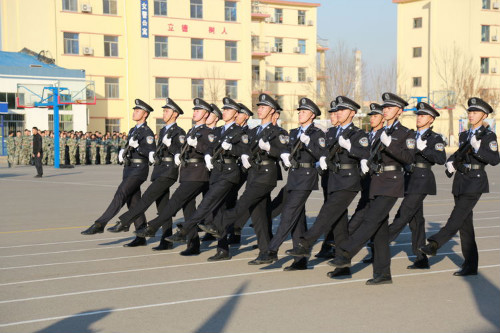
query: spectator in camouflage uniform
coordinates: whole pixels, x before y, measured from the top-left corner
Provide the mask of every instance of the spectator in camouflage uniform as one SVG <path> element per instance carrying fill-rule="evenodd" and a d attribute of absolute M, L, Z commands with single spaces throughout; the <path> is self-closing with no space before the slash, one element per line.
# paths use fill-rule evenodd
<path fill-rule="evenodd" d="M 48 140 L 48 152 L 47 161 L 47 165 L 54 165 L 54 133 L 52 132 L 51 131 Z"/>
<path fill-rule="evenodd" d="M 14 140 L 15 142 L 15 147 L 14 164 L 16 165 L 20 165 L 21 156 L 22 148 L 22 135 L 21 131 L 17 131 L 16 134 L 16 136 Z"/>
<path fill-rule="evenodd" d="M 59 141 L 59 163 L 60 165 L 64 165 L 66 162 L 66 133 L 64 132 L 62 132 Z"/>
<path fill-rule="evenodd" d="M 76 138 L 74 133 L 71 133 L 69 138 L 67 140 L 66 144 L 68 145 L 69 149 L 69 154 L 70 164 L 72 165 L 76 165 L 76 149 L 77 145 Z"/>
<path fill-rule="evenodd" d="M 22 138 L 22 145 L 19 164 L 24 165 L 28 165 L 32 154 L 32 140 L 31 131 L 25 128 L 24 135 Z"/>
<path fill-rule="evenodd" d="M 48 142 L 49 140 L 48 131 L 41 131 L 39 132 L 42 138 L 42 165 L 47 165 L 48 155 Z"/>
<path fill-rule="evenodd" d="M 90 160 L 92 165 L 95 165 L 96 163 L 97 148 L 96 135 L 94 134 L 91 135 L 90 146 L 90 151 L 89 149 L 90 156 Z"/>
<path fill-rule="evenodd" d="M 113 136 L 111 140 L 110 141 L 110 160 L 111 164 L 115 165 L 118 164 L 118 153 L 120 149 L 119 143 L 120 145 L 120 140 L 116 134 L 113 134 Z"/>
<path fill-rule="evenodd" d="M 79 149 L 80 166 L 81 165 L 85 165 L 86 163 L 86 157 L 87 141 L 87 137 L 82 135 L 79 139 L 78 143 Z"/>
<path fill-rule="evenodd" d="M 10 131 L 8 135 L 7 142 L 8 165 L 9 169 L 10 168 L 14 165 L 15 165 L 14 160 L 15 162 L 15 150 L 16 152 L 15 142 L 14 131 Z"/>

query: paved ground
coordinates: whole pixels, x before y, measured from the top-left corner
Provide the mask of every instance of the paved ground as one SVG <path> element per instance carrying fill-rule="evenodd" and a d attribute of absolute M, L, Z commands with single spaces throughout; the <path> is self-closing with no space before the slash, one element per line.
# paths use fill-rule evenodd
<path fill-rule="evenodd" d="M 299 332 L 500 332 L 499 238 L 500 234 L 500 168 L 489 168 L 491 194 L 484 194 L 475 211 L 476 236 L 480 253 L 480 275 L 462 278 L 451 276 L 462 260 L 458 236 L 441 249 L 439 255 L 431 259 L 432 269 L 418 272 L 406 270 L 411 252 L 408 229 L 391 245 L 393 285 L 366 286 L 365 281 L 373 274 L 370 266 L 360 263 L 354 265 L 352 278 L 333 280 L 325 276 L 332 268 L 322 261 L 312 260 L 308 271 L 283 272 L 281 268 L 289 264 L 290 257 L 282 256 L 278 262 L 269 266 L 249 266 L 246 262 L 256 257 L 258 251 L 251 248 L 256 241 L 251 229 L 246 227 L 243 245 L 232 250 L 232 261 L 210 263 L 205 260 L 214 253 L 213 244 L 205 244 L 202 255 L 187 258 L 178 255 L 184 246 L 157 253 L 151 251 L 152 244 L 134 249 L 122 248 L 123 243 L 131 239 L 131 233 L 115 235 L 107 232 L 94 236 L 83 236 L 79 233 L 102 213 L 112 196 L 121 177 L 121 166 L 87 166 L 58 170 L 45 168 L 45 176 L 42 180 L 34 179 L 35 167 L 0 168 L 1 210 L 0 239 L 0 332 Z M 428 233 L 435 230 L 446 221 L 452 208 L 451 183 L 440 169 L 438 173 L 438 195 L 427 199 L 425 206 Z M 322 202 L 321 192 L 314 192 L 308 203 L 309 222 L 313 222 Z M 280 250 L 281 256 L 292 244 L 287 241 Z M 367 254 L 364 249 L 353 261 L 358 262 Z M 148 218 L 155 216 L 155 209 L 147 211 Z"/>

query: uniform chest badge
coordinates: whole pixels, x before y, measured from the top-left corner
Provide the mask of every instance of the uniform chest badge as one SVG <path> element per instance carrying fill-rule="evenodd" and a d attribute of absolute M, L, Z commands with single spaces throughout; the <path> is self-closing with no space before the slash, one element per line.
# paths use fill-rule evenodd
<path fill-rule="evenodd" d="M 281 144 L 285 144 L 287 143 L 287 139 L 285 135 L 281 134 L 280 133 L 279 137 L 278 137 Z"/>
<path fill-rule="evenodd" d="M 498 146 L 497 141 L 492 141 L 489 143 L 489 147 L 492 151 L 496 151 L 494 152 L 498 151 Z"/>
<path fill-rule="evenodd" d="M 208 134 L 208 138 L 209 142 L 212 142 L 210 143 L 214 142 L 215 138 L 215 135 L 213 134 Z"/>
<path fill-rule="evenodd" d="M 249 139 L 248 135 L 245 134 L 241 136 L 241 140 L 244 144 L 248 144 L 249 140 Z"/>
<path fill-rule="evenodd" d="M 437 143 L 435 146 L 435 150 L 439 151 L 443 151 L 444 149 L 444 144 L 442 143 Z"/>
<path fill-rule="evenodd" d="M 363 137 L 359 140 L 359 144 L 363 147 L 368 147 L 369 144 L 368 139 L 367 137 Z"/>
<path fill-rule="evenodd" d="M 154 137 L 152 136 L 147 136 L 146 138 L 146 142 L 149 144 L 153 144 L 154 140 Z"/>
<path fill-rule="evenodd" d="M 186 143 L 185 142 L 185 135 L 180 135 L 179 138 L 179 142 L 182 144 Z"/>
<path fill-rule="evenodd" d="M 407 148 L 412 149 L 416 148 L 415 147 L 415 139 L 411 138 L 410 138 L 406 140 L 406 144 Z"/>
<path fill-rule="evenodd" d="M 326 138 L 320 137 L 318 140 L 318 144 L 323 148 L 326 146 L 325 139 Z"/>

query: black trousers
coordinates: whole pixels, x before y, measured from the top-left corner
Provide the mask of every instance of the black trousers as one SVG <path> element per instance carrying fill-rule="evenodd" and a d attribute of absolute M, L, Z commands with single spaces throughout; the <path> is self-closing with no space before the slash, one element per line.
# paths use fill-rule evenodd
<path fill-rule="evenodd" d="M 329 232 L 333 228 L 334 237 L 335 241 L 341 243 L 349 237 L 346 219 L 341 219 L 342 215 L 347 215 L 347 208 L 358 193 L 354 191 L 341 190 L 329 194 L 326 201 L 321 208 L 313 226 L 303 235 L 302 241 L 306 247 L 312 247 L 321 235 Z"/>
<path fill-rule="evenodd" d="M 197 231 L 197 225 L 207 218 L 212 218 L 214 213 L 216 213 L 223 203 L 226 197 L 234 185 L 234 184 L 226 180 L 221 180 L 209 185 L 208 192 L 204 195 L 203 199 L 192 216 L 184 222 L 178 224 L 178 227 L 181 227 L 186 232 L 188 241 L 198 236 Z"/>
<path fill-rule="evenodd" d="M 275 186 L 258 183 L 247 184 L 245 191 L 239 198 L 235 207 L 227 210 L 220 210 L 215 218 L 214 223 L 218 230 L 224 231 L 223 240 L 226 238 L 226 234 L 231 230 L 231 227 L 237 223 L 240 225 L 245 223 L 250 215 L 257 239 L 257 243 L 261 251 L 267 251 L 271 236 L 270 229 L 271 221 L 270 194 Z M 218 243 L 218 248 L 222 250 L 228 250 L 228 243 L 223 241 Z"/>
<path fill-rule="evenodd" d="M 95 222 L 100 224 L 104 226 L 116 215 L 125 204 L 130 208 L 134 206 L 139 202 L 141 197 L 141 192 L 140 187 L 143 182 L 145 182 L 141 179 L 136 177 L 128 177 L 123 179 L 118 188 L 111 202 L 106 210 L 101 217 L 98 218 Z M 142 224 L 146 223 L 146 219 L 144 213 L 142 213 L 133 221 L 137 230 Z"/>
<path fill-rule="evenodd" d="M 35 154 L 34 160 L 35 168 L 36 166 L 37 175 L 41 176 L 43 175 L 42 158 L 43 155 L 40 152 L 40 156 L 38 158 Z"/>
<path fill-rule="evenodd" d="M 423 213 L 423 202 L 427 194 L 406 194 L 392 224 L 389 225 L 389 243 L 395 240 L 407 224 L 409 223 L 412 234 L 412 250 L 416 257 L 416 261 L 422 260 L 426 257 L 418 250 L 421 246 L 425 245 L 425 219 Z"/>
<path fill-rule="evenodd" d="M 364 246 L 369 239 L 373 237 L 374 247 L 374 259 L 373 268 L 374 276 L 381 275 L 390 275 L 390 262 L 389 233 L 387 216 L 397 200 L 397 197 L 377 196 L 374 199 L 370 200 L 369 207 L 366 212 L 359 228 L 345 241 L 337 245 L 342 249 L 347 252 L 352 259 Z"/>
<path fill-rule="evenodd" d="M 277 251 L 281 245 L 286 239 L 290 232 L 292 233 L 293 245 L 296 246 L 300 240 L 300 237 L 307 231 L 307 227 L 305 215 L 305 204 L 312 190 L 287 190 L 286 199 L 284 202 L 279 226 L 269 245 L 268 250 L 273 251 Z"/>
<path fill-rule="evenodd" d="M 471 194 L 462 194 L 454 196 L 455 205 L 449 218 L 445 226 L 441 228 L 439 232 L 429 237 L 428 240 L 437 242 L 439 248 L 441 247 L 447 242 L 458 232 L 460 232 L 461 247 L 464 258 L 463 268 L 476 269 L 477 271 L 478 263 L 478 254 L 477 245 L 475 241 L 475 236 L 473 222 L 473 209 L 479 200 L 482 194 L 480 193 L 473 193 Z"/>

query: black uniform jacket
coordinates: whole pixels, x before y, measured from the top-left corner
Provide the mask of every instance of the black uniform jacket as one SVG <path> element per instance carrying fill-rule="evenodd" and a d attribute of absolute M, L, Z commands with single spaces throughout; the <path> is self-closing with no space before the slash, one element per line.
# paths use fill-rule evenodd
<path fill-rule="evenodd" d="M 228 181 L 234 184 L 238 184 L 240 181 L 240 169 L 237 163 L 238 158 L 244 153 L 247 145 L 242 142 L 242 138 L 244 134 L 243 129 L 235 123 L 234 123 L 222 133 L 223 126 L 216 128 L 214 131 L 215 138 L 209 150 L 213 160 L 214 167 L 210 176 L 210 184 L 212 184 L 222 180 Z M 233 145 L 231 149 L 226 151 L 222 149 L 222 153 L 218 156 L 213 156 L 220 150 L 221 145 L 224 141 Z"/>
<path fill-rule="evenodd" d="M 179 170 L 174 161 L 174 155 L 179 154 L 184 143 L 186 142 L 185 137 L 185 131 L 175 123 L 167 130 L 166 131 L 164 126 L 160 131 L 158 138 L 156 153 L 156 157 L 160 159 L 159 164 L 155 165 L 151 177 L 151 182 L 160 177 L 170 178 L 176 180 L 178 179 Z M 171 139 L 171 144 L 168 148 L 163 142 L 163 138 L 166 137 Z M 167 157 L 169 161 L 160 160 Z"/>
<path fill-rule="evenodd" d="M 180 169 L 180 182 L 196 181 L 197 182 L 209 182 L 210 172 L 207 170 L 204 158 L 205 154 L 209 153 L 209 149 L 212 143 L 215 139 L 212 129 L 203 124 L 197 127 L 194 127 L 189 130 L 186 136 L 185 142 L 181 150 L 183 153 L 180 157 L 182 162 Z M 187 137 L 197 138 L 197 144 L 195 148 L 187 145 Z"/>
<path fill-rule="evenodd" d="M 431 166 L 435 164 L 442 165 L 445 163 L 446 159 L 445 146 L 443 138 L 438 134 L 429 129 L 421 137 L 422 141 L 427 141 L 427 147 L 422 151 L 416 150 L 415 159 L 415 164 L 412 172 L 405 175 L 406 179 L 406 194 L 421 194 L 436 195 L 436 183 L 434 174 L 431 168 L 425 168 L 419 167 L 419 164 L 424 164 L 428 166 Z"/>
<path fill-rule="evenodd" d="M 130 177 L 137 177 L 145 181 L 147 180 L 149 169 L 149 153 L 155 150 L 156 144 L 155 146 L 154 132 L 148 127 L 147 123 L 143 123 L 139 128 L 135 127 L 131 128 L 128 133 L 127 144 L 133 136 L 139 142 L 139 146 L 136 148 L 131 148 L 131 159 L 141 159 L 142 163 L 130 163 L 130 165 L 125 165 L 123 173 L 123 179 Z"/>
<path fill-rule="evenodd" d="M 398 121 L 393 124 L 394 129 L 391 135 L 392 141 L 389 146 L 383 149 L 381 155 L 383 166 L 394 166 L 398 169 L 394 171 L 385 171 L 381 173 L 377 173 L 373 174 L 370 186 L 370 199 L 380 195 L 392 197 L 404 197 L 404 172 L 402 170 L 404 165 L 414 163 L 415 155 L 415 132 L 407 128 Z M 380 137 L 373 142 L 372 148 L 376 147 Z"/>
<path fill-rule="evenodd" d="M 484 166 L 489 164 L 493 166 L 497 165 L 500 161 L 496 134 L 482 125 L 477 131 L 475 135 L 479 135 L 484 131 L 488 132 L 481 138 L 481 145 L 476 153 L 473 148 L 467 155 L 466 160 L 466 164 L 477 165 L 482 165 L 483 169 L 471 170 L 464 174 L 459 171 L 455 172 L 455 176 L 453 181 L 452 192 L 454 195 L 458 195 L 468 193 L 489 193 L 489 185 L 486 171 L 484 170 Z M 467 143 L 468 131 L 465 131 L 459 134 L 459 145 L 461 146 Z M 449 157 L 448 161 L 454 161 L 458 150 Z"/>
<path fill-rule="evenodd" d="M 318 173 L 315 164 L 319 161 L 320 157 L 326 155 L 326 150 L 325 133 L 320 129 L 311 124 L 304 133 L 310 137 L 310 141 L 307 146 L 302 143 L 300 148 L 295 155 L 295 161 L 299 163 L 308 163 L 312 165 L 312 167 L 305 167 L 291 168 L 290 167 L 286 186 L 288 191 L 293 190 L 318 190 Z M 300 127 L 291 130 L 289 138 L 289 142 L 285 151 L 287 153 L 292 153 L 293 148 L 299 139 L 298 135 Z M 294 156 L 290 155 L 290 159 L 294 158 Z"/>
<path fill-rule="evenodd" d="M 248 131 L 247 138 L 243 137 L 243 143 L 247 142 L 245 154 L 249 155 L 252 165 L 248 172 L 248 184 L 255 182 L 276 186 L 280 171 L 279 161 L 281 152 L 285 150 L 288 140 L 287 132 L 281 128 L 269 123 L 257 136 L 258 126 Z M 269 152 L 260 149 L 258 144 L 260 139 L 270 143 L 271 148 Z"/>

